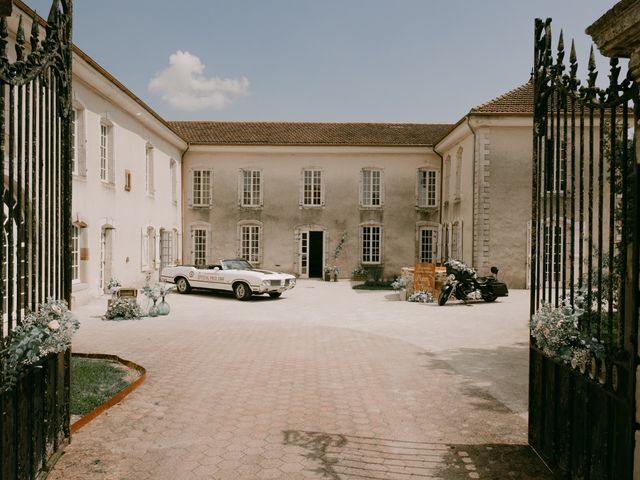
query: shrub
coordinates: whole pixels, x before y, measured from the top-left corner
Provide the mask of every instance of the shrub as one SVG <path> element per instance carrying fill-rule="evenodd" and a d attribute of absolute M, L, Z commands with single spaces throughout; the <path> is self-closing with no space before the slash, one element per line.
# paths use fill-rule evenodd
<path fill-rule="evenodd" d="M 136 319 L 142 317 L 143 315 L 141 308 L 136 299 L 128 298 L 124 299 L 118 298 L 113 300 L 103 318 L 107 320 L 111 320 L 120 319 L 124 320 L 131 319 Z"/>

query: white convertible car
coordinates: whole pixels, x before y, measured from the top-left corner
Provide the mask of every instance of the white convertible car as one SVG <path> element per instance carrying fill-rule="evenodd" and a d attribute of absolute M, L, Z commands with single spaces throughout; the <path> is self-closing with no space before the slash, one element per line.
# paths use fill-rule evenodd
<path fill-rule="evenodd" d="M 278 298 L 286 290 L 293 288 L 296 282 L 296 277 L 288 274 L 255 269 L 246 260 L 240 259 L 221 260 L 220 264 L 198 267 L 190 265 L 182 265 L 163 268 L 160 280 L 176 284 L 179 293 L 189 293 L 192 288 L 198 288 L 233 292 L 236 298 L 240 300 L 247 300 L 254 294 L 262 294 L 266 293 L 273 298 Z"/>

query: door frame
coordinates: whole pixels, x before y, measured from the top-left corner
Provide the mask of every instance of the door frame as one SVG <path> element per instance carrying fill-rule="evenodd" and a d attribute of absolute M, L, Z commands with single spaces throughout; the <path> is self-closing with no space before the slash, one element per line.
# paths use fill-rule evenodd
<path fill-rule="evenodd" d="M 322 271 L 324 274 L 324 269 L 326 265 L 326 252 L 328 237 L 327 231 L 325 227 L 318 225 L 306 225 L 296 229 L 297 247 L 296 258 L 298 259 L 296 269 L 295 269 L 299 276 L 299 278 L 308 279 L 309 278 L 309 258 L 310 236 L 310 232 L 322 232 L 322 239 L 323 243 L 322 250 Z M 303 236 L 306 235 L 307 241 L 306 250 L 307 248 L 306 257 L 307 260 L 306 265 L 306 272 L 303 272 L 303 268 L 302 259 L 305 254 L 303 251 Z"/>

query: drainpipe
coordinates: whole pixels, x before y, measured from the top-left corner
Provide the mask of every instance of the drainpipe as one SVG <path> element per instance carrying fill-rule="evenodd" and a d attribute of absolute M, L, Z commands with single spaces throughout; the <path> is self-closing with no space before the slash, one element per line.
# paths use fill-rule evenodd
<path fill-rule="evenodd" d="M 442 195 L 443 189 L 442 191 L 443 181 L 443 174 L 444 162 L 442 154 L 436 150 L 436 145 L 434 145 L 433 148 L 434 153 L 439 156 L 440 160 L 440 173 L 439 206 L 439 224 L 442 225 L 443 206 L 442 199 Z"/>
<path fill-rule="evenodd" d="M 475 182 L 476 166 L 476 132 L 471 125 L 470 118 L 470 112 L 466 117 L 468 127 L 472 133 L 473 140 L 472 163 L 472 173 L 473 183 L 472 187 L 473 191 L 472 210 L 472 235 L 471 239 L 473 248 L 472 249 L 472 265 L 475 269 L 476 265 L 476 249 L 477 247 L 474 241 L 475 235 L 476 206 L 475 204 L 476 186 Z"/>
<path fill-rule="evenodd" d="M 181 153 L 181 178 L 180 185 L 181 207 L 182 238 L 181 246 L 181 250 L 180 254 L 181 264 L 184 264 L 184 240 L 186 224 L 186 205 L 184 192 L 185 184 L 185 175 L 184 177 L 185 169 L 185 165 L 184 158 L 190 148 L 191 144 L 190 142 L 187 142 L 187 146 L 185 150 Z"/>

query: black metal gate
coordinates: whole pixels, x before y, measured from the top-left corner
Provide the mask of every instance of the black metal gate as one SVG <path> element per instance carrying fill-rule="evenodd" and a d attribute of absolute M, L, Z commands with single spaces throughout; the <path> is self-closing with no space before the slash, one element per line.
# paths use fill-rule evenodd
<path fill-rule="evenodd" d="M 20 16 L 16 31 L 9 32 L 7 17 L 0 18 L 0 170 L 3 174 L 0 184 L 0 223 L 4 227 L 0 238 L 0 316 L 0 351 L 5 349 L 16 326 L 22 322 L 26 311 L 51 298 L 70 301 L 71 285 L 71 167 L 71 61 L 72 0 L 53 0 L 48 20 L 44 22 L 20 2 L 20 9 L 31 16 Z M 69 377 L 70 353 L 51 356 L 27 372 L 13 389 L 0 393 L 0 478 L 10 480 L 35 478 L 55 458 L 69 438 Z"/>
<path fill-rule="evenodd" d="M 610 59 L 609 86 L 603 89 L 596 87 L 597 74 L 593 49 L 588 64 L 588 81 L 583 85 L 577 78 L 578 67 L 574 45 L 570 48 L 568 69 L 565 65 L 565 48 L 561 32 L 555 53 L 552 47 L 551 21 L 536 20 L 533 80 L 535 95 L 532 184 L 531 289 L 532 337 L 530 359 L 530 443 L 561 478 L 610 479 L 632 479 L 635 414 L 634 409 L 638 295 L 638 213 L 639 187 L 634 138 L 634 114 L 638 104 L 638 86 L 628 77 L 621 80 L 618 59 Z"/>

